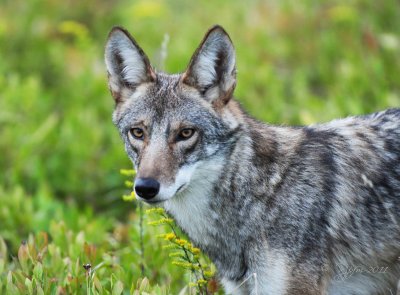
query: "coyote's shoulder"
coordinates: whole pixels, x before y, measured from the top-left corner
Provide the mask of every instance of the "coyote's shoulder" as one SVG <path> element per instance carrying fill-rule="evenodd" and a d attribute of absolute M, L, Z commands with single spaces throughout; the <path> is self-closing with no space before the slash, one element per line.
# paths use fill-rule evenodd
<path fill-rule="evenodd" d="M 113 119 L 124 141 L 125 148 L 137 171 L 135 190 L 139 199 L 165 208 L 194 242 L 206 252 L 217 266 L 219 275 L 227 293 L 242 294 L 372 294 L 394 294 L 400 275 L 400 127 L 400 109 L 392 109 L 369 115 L 352 117 L 309 126 L 287 127 L 264 124 L 247 115 L 232 97 L 236 83 L 236 68 L 234 48 L 228 34 L 217 25 L 209 31 L 190 61 L 185 73 L 172 75 L 156 72 L 144 52 L 126 30 L 117 27 L 111 31 L 106 47 L 106 61 L 110 89 L 116 103 Z"/>

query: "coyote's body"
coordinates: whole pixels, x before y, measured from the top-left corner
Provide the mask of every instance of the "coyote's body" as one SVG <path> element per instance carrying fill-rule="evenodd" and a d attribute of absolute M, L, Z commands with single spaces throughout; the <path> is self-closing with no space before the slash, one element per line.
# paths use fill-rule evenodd
<path fill-rule="evenodd" d="M 117 103 L 113 118 L 125 142 L 126 150 L 137 170 L 135 189 L 140 199 L 164 207 L 190 237 L 216 264 L 220 278 L 228 294 L 395 294 L 400 271 L 400 109 L 394 109 L 366 116 L 354 117 L 306 127 L 281 127 L 266 125 L 246 115 L 237 102 L 231 98 L 235 85 L 235 61 L 233 47 L 229 38 L 222 28 L 216 26 L 207 35 L 192 59 L 186 72 L 180 75 L 169 75 L 155 72 L 141 49 L 125 30 L 117 28 L 111 32 L 106 49 L 106 59 L 110 88 Z"/>

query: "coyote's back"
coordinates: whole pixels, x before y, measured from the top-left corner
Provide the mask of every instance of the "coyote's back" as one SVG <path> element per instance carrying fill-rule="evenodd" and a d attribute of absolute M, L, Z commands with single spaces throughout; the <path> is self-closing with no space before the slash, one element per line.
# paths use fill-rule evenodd
<path fill-rule="evenodd" d="M 106 63 L 109 76 L 109 86 L 116 103 L 113 119 L 125 143 L 125 148 L 137 171 L 135 190 L 139 200 L 164 207 L 197 245 L 206 252 L 217 266 L 219 275 L 227 293 L 248 294 L 395 294 L 400 271 L 400 109 L 393 109 L 365 116 L 354 117 L 306 127 L 284 127 L 267 125 L 249 117 L 232 97 L 236 83 L 235 53 L 230 38 L 221 27 L 216 26 L 207 33 L 183 74 L 170 75 L 155 71 L 143 51 L 126 30 L 116 27 L 110 33 L 106 48 Z"/>

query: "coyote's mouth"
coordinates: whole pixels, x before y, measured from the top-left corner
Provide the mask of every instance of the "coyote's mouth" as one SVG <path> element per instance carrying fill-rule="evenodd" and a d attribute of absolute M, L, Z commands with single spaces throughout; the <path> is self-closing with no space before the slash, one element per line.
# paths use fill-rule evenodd
<path fill-rule="evenodd" d="M 142 200 L 145 202 L 151 205 L 155 205 L 163 203 L 163 202 L 167 200 Z"/>
<path fill-rule="evenodd" d="M 184 190 L 185 186 L 186 186 L 186 184 L 182 184 L 177 190 L 176 193 L 177 194 Z"/>

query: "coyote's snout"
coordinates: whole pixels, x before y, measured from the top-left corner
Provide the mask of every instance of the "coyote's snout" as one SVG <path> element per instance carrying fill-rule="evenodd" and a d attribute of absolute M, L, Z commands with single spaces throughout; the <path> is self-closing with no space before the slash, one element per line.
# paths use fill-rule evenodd
<path fill-rule="evenodd" d="M 116 103 L 113 119 L 125 143 L 125 148 L 137 171 L 134 189 L 141 200 L 164 207 L 197 245 L 205 251 L 217 266 L 219 275 L 227 293 L 242 294 L 301 294 L 386 294 L 395 293 L 400 274 L 400 115 L 399 108 L 364 116 L 353 117 L 324 124 L 302 127 L 281 127 L 264 124 L 246 115 L 238 103 L 232 98 L 236 83 L 235 51 L 230 38 L 220 26 L 214 26 L 206 35 L 191 59 L 185 73 L 172 75 L 158 72 L 152 67 L 146 55 L 126 30 L 116 27 L 110 33 L 106 47 L 105 59 L 109 78 L 109 87 Z M 257 280 L 242 281 L 257 273 Z M 386 272 L 375 272 L 376 267 L 385 267 Z M 355 267 L 363 271 L 349 273 L 349 269 Z"/>

